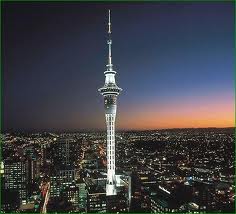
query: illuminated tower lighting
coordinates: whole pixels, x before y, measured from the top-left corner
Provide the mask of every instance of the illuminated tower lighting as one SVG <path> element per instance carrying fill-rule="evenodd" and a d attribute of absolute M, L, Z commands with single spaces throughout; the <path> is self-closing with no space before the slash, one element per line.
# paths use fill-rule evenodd
<path fill-rule="evenodd" d="M 107 129 L 107 175 L 106 190 L 106 194 L 107 196 L 112 195 L 116 195 L 116 187 L 115 164 L 115 123 L 117 104 L 116 105 L 117 97 L 122 90 L 122 89 L 117 86 L 115 81 L 115 77 L 116 71 L 113 70 L 112 59 L 112 54 L 111 50 L 112 50 L 111 27 L 111 20 L 110 11 L 109 9 L 108 30 L 108 39 L 107 41 L 109 53 L 108 60 L 107 68 L 105 72 L 104 71 L 105 77 L 105 83 L 103 87 L 97 90 L 103 95 L 104 99 L 104 102 L 105 114 Z"/>

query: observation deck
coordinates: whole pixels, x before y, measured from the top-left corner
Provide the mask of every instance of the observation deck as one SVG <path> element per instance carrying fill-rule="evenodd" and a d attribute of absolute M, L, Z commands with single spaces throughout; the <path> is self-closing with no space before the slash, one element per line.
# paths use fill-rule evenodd
<path fill-rule="evenodd" d="M 120 88 L 115 84 L 106 84 L 101 88 L 97 90 L 104 96 L 107 95 L 117 95 L 115 96 L 119 95 L 119 93 L 123 90 Z"/>

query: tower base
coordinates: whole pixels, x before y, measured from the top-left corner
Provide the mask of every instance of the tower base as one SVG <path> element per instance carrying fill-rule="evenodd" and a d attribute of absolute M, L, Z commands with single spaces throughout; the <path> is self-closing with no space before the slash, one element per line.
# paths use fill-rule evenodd
<path fill-rule="evenodd" d="M 106 184 L 106 194 L 107 196 L 116 195 L 117 194 L 116 190 L 116 186 L 113 184 Z"/>

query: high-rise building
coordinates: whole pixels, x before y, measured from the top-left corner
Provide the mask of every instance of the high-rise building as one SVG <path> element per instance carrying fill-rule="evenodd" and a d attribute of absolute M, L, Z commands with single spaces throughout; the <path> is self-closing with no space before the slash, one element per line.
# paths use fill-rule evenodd
<path fill-rule="evenodd" d="M 87 193 L 87 212 L 91 213 L 94 212 L 106 212 L 107 210 L 106 189 L 105 188 L 106 179 L 96 179 L 86 178 L 85 181 Z"/>
<path fill-rule="evenodd" d="M 33 147 L 27 147 L 25 150 L 24 154 L 26 159 L 27 165 L 27 176 L 28 174 L 27 181 L 29 183 L 33 183 L 37 177 L 38 178 L 40 175 L 40 160 L 39 155 L 38 155 Z"/>
<path fill-rule="evenodd" d="M 73 183 L 68 183 L 64 185 L 63 185 L 62 189 L 62 193 L 61 196 L 69 202 L 73 204 L 71 205 L 75 208 L 78 208 L 79 206 L 79 186 L 75 183 L 77 182 L 71 182 Z"/>
<path fill-rule="evenodd" d="M 50 177 L 51 182 L 50 195 L 52 197 L 59 197 L 62 191 L 63 187 L 64 186 L 73 182 L 74 180 L 75 182 L 75 169 L 76 168 L 67 166 L 66 168 L 60 169 L 55 171 Z"/>
<path fill-rule="evenodd" d="M 27 162 L 24 160 L 26 159 L 18 160 L 9 159 L 4 161 L 4 186 L 5 190 L 10 192 L 15 191 L 17 195 L 18 194 L 19 194 L 20 204 L 26 204 L 27 198 L 27 176 L 28 178 L 27 171 Z"/>
<path fill-rule="evenodd" d="M 46 147 L 47 149 L 46 144 L 42 143 L 40 147 L 41 147 L 41 160 L 40 163 L 42 167 L 45 163 L 46 161 Z"/>
<path fill-rule="evenodd" d="M 108 62 L 106 71 L 104 72 L 105 76 L 105 83 L 103 87 L 99 89 L 99 92 L 103 95 L 104 99 L 105 114 L 107 129 L 107 173 L 106 194 L 107 196 L 112 195 L 116 195 L 116 187 L 115 164 L 115 123 L 117 104 L 116 105 L 117 100 L 117 96 L 118 96 L 122 89 L 117 86 L 115 81 L 115 77 L 116 71 L 113 70 L 112 58 L 112 54 L 111 49 L 112 49 L 111 28 L 111 21 L 110 10 L 109 10 L 108 33 L 108 39 L 107 41 L 109 53 L 108 58 Z"/>
<path fill-rule="evenodd" d="M 86 185 L 84 181 L 78 181 L 79 193 L 79 208 L 81 209 L 85 209 L 86 207 L 87 198 L 87 194 Z"/>
<path fill-rule="evenodd" d="M 53 149 L 53 153 L 54 157 L 55 165 L 62 166 L 70 166 L 74 165 L 74 157 L 73 153 L 77 152 L 73 150 L 74 144 L 75 143 L 74 139 L 73 139 L 69 137 L 61 137 L 60 139 L 59 137 L 54 145 Z"/>

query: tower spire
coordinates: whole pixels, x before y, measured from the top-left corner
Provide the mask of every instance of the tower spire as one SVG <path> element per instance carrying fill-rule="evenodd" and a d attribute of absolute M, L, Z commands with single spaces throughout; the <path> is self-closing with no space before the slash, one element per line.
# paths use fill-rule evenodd
<path fill-rule="evenodd" d="M 111 13 L 109 8 L 108 13 L 108 40 L 107 42 L 109 50 L 108 63 L 107 68 L 108 66 L 108 70 L 112 71 L 112 65 L 113 67 L 112 62 L 112 50 L 111 52 L 112 48 L 112 44 L 111 33 Z"/>
<path fill-rule="evenodd" d="M 108 13 L 109 11 L 109 16 L 108 29 L 108 33 L 111 34 L 111 17 L 110 13 L 111 15 L 110 10 L 109 8 Z"/>

